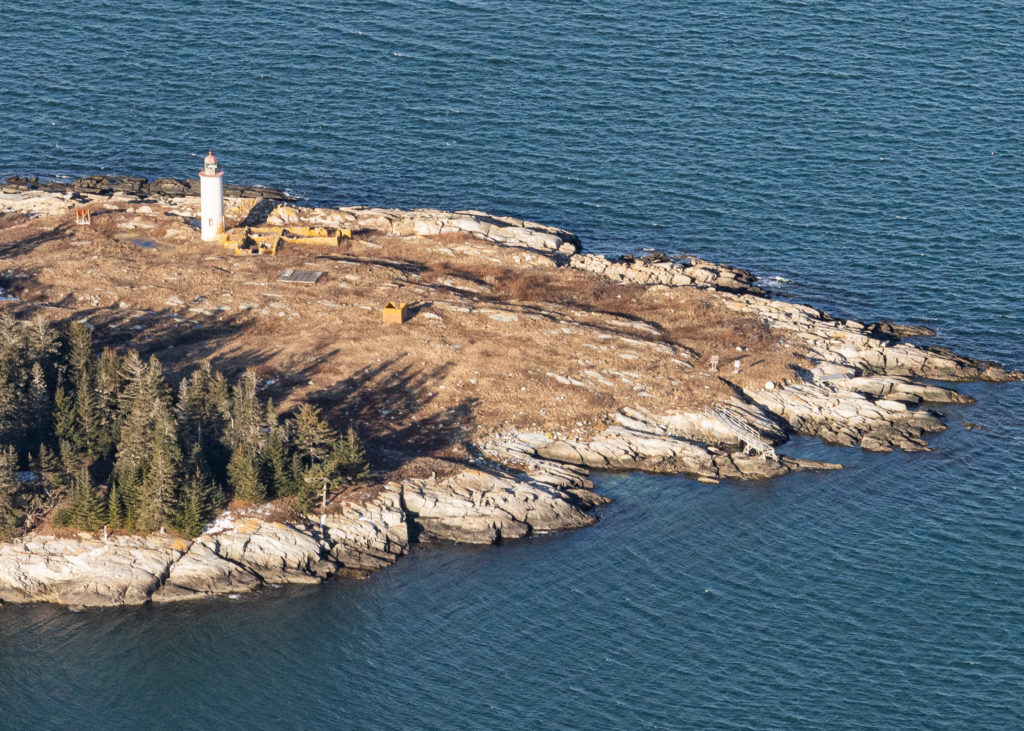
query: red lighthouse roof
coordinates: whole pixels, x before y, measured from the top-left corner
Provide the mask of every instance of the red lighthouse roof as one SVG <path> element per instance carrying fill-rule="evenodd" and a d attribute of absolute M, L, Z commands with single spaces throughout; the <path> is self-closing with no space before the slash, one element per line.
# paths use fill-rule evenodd
<path fill-rule="evenodd" d="M 204 160 L 204 166 L 199 175 L 206 178 L 219 177 L 223 174 L 218 168 L 218 163 L 216 158 L 210 150 Z"/>

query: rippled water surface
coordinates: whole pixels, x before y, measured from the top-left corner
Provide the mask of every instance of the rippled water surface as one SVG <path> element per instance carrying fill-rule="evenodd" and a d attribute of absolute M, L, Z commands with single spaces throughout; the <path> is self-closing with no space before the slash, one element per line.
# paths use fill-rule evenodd
<path fill-rule="evenodd" d="M 615 254 L 650 247 L 726 261 L 752 269 L 782 292 L 842 315 L 921 322 L 939 329 L 939 344 L 1024 367 L 1021 245 L 1024 228 L 1024 12 L 1018 2 L 644 2 L 338 2 L 334 3 L 1 1 L 0 19 L 0 174 L 80 175 L 99 171 L 191 177 L 208 147 L 217 151 L 229 181 L 284 186 L 314 202 L 484 209 L 566 226 L 591 250 Z M 761 485 L 701 485 L 678 477 L 604 476 L 598 487 L 615 499 L 594 528 L 490 548 L 424 549 L 370 579 L 193 606 L 75 613 L 49 608 L 0 609 L 0 728 L 285 726 L 384 728 L 888 727 L 1011 728 L 1024 726 L 1024 387 L 968 385 L 979 404 L 946 409 L 950 430 L 934 439 L 933 454 L 873 455 L 798 442 L 787 450 L 844 462 L 843 473 L 798 475 Z M 984 424 L 985 431 L 964 431 L 963 420 Z"/>

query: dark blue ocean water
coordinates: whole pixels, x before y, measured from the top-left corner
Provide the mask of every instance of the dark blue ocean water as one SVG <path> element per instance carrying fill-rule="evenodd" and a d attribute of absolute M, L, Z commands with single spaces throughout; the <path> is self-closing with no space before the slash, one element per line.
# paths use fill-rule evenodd
<path fill-rule="evenodd" d="M 99 171 L 191 177 L 209 147 L 218 153 L 229 181 L 283 186 L 313 202 L 485 209 L 565 226 L 579 233 L 588 249 L 613 254 L 650 247 L 722 260 L 752 269 L 786 294 L 842 315 L 926 323 L 939 330 L 938 344 L 1024 367 L 1024 174 L 1024 7 L 1018 2 L 870 2 L 462 0 L 316 3 L 0 0 L 0 174 L 80 175 Z M 0 609 L 0 727 L 270 727 L 440 728 L 833 727 L 1021 728 L 1024 710 L 1024 387 L 969 385 L 977 406 L 947 409 L 950 431 L 936 437 L 931 454 L 875 455 L 799 442 L 788 450 L 844 462 L 845 472 L 794 476 L 764 484 L 703 485 L 683 479 L 629 475 L 601 476 L 597 486 L 615 499 L 592 529 L 489 548 L 424 549 L 370 579 L 202 605 L 77 613 L 48 608 Z M 964 420 L 985 424 L 986 431 L 964 431 Z"/>

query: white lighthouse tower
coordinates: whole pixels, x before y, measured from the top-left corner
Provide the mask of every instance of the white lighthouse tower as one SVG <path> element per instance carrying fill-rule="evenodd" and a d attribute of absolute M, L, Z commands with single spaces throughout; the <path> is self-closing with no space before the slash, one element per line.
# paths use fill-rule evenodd
<path fill-rule="evenodd" d="M 199 172 L 201 200 L 201 237 L 203 241 L 216 241 L 218 236 L 224 232 L 224 212 L 222 179 L 223 171 L 219 170 L 217 160 L 211 150 L 204 160 L 204 168 Z"/>

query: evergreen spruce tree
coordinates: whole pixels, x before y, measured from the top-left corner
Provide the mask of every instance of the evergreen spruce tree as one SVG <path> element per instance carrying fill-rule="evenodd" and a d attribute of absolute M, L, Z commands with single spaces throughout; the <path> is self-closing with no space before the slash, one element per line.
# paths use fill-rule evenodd
<path fill-rule="evenodd" d="M 332 466 L 326 463 L 331 454 L 332 446 L 336 438 L 335 432 L 320 418 L 319 409 L 309 404 L 303 404 L 292 421 L 291 428 L 295 449 L 302 462 L 301 478 L 296 482 L 298 503 L 301 510 L 311 510 L 318 498 L 322 499 L 325 491 L 329 489 L 333 477 Z"/>
<path fill-rule="evenodd" d="M 277 496 L 285 496 L 293 493 L 289 470 L 289 459 L 287 437 L 287 433 L 284 427 L 280 424 L 273 401 L 267 400 L 265 420 L 268 426 L 268 431 L 261 454 L 269 487 L 272 495 Z"/>
<path fill-rule="evenodd" d="M 38 460 L 40 472 L 45 482 L 58 487 L 66 486 L 65 473 L 59 454 L 45 445 L 45 443 L 40 446 Z"/>
<path fill-rule="evenodd" d="M 187 461 L 187 472 L 198 477 L 200 482 L 204 486 L 205 496 L 205 503 L 209 512 L 206 518 L 210 519 L 225 507 L 226 503 L 223 491 L 208 463 L 204 452 L 195 445 Z"/>
<path fill-rule="evenodd" d="M 90 373 L 87 369 L 79 375 L 76 385 L 74 403 L 74 418 L 75 422 L 72 441 L 78 453 L 82 455 L 91 461 L 100 456 L 106 441 L 94 390 Z"/>
<path fill-rule="evenodd" d="M 257 378 L 255 372 L 250 369 L 245 371 L 231 390 L 230 401 L 230 418 L 228 423 L 227 438 L 229 446 L 234 450 L 243 445 L 257 451 L 262 445 L 265 409 L 260 402 L 257 395 Z"/>
<path fill-rule="evenodd" d="M 156 355 L 151 355 L 146 367 L 146 371 L 144 381 L 144 389 L 145 395 L 154 400 L 158 400 L 169 404 L 171 392 L 163 374 L 163 367 Z"/>
<path fill-rule="evenodd" d="M 178 488 L 181 472 L 181 455 L 177 440 L 176 425 L 163 399 L 157 399 L 153 405 L 153 417 L 148 468 L 144 470 L 139 489 L 137 528 L 144 531 L 153 531 L 170 524 L 177 508 Z"/>
<path fill-rule="evenodd" d="M 227 467 L 229 485 L 233 492 L 235 498 L 255 503 L 260 503 L 266 500 L 267 494 L 266 487 L 261 477 L 256 453 L 249 447 L 242 445 L 234 450 Z"/>
<path fill-rule="evenodd" d="M 222 422 L 225 426 L 230 418 L 230 388 L 226 378 L 221 372 L 214 372 L 209 387 L 209 402 L 220 414 Z M 205 364 L 209 367 L 209 362 Z"/>
<path fill-rule="evenodd" d="M 206 511 L 202 487 L 197 483 L 195 475 L 190 475 L 183 486 L 180 511 L 176 517 L 176 524 L 179 530 L 188 538 L 193 538 L 199 535 L 206 522 L 204 515 Z"/>
<path fill-rule="evenodd" d="M 120 437 L 116 450 L 116 458 L 112 479 L 118 490 L 118 496 L 121 502 L 121 526 L 127 530 L 135 530 L 141 511 L 143 477 L 149 469 L 151 434 L 152 404 L 148 403 L 143 393 L 144 369 L 141 375 L 136 372 L 136 380 L 128 379 L 125 390 L 134 390 L 134 398 L 130 403 L 122 391 L 121 410 L 124 420 L 120 430 Z M 142 364 L 136 355 L 124 360 Z M 133 382 L 138 388 L 132 388 Z"/>
<path fill-rule="evenodd" d="M 24 328 L 9 311 L 0 312 L 0 377 L 6 377 L 9 381 L 12 372 L 20 363 L 24 362 L 25 336 Z"/>
<path fill-rule="evenodd" d="M 143 475 L 139 489 L 138 512 L 135 526 L 142 531 L 155 531 L 169 524 L 176 508 L 176 492 L 178 476 L 170 455 L 167 450 L 157 448 L 154 452 L 149 468 Z"/>
<path fill-rule="evenodd" d="M 323 498 L 325 490 L 329 489 L 331 481 L 327 465 L 319 463 L 303 468 L 296 495 L 298 507 L 301 511 L 306 512 L 313 510 Z"/>
<path fill-rule="evenodd" d="M 24 424 L 19 419 L 23 406 L 24 387 L 26 378 L 24 328 L 9 312 L 2 312 L 0 316 L 0 440 L 10 443 L 21 443 Z"/>
<path fill-rule="evenodd" d="M 269 488 L 273 496 L 285 496 L 293 494 L 293 487 L 289 470 L 289 465 L 287 445 L 284 438 L 282 429 L 269 433 L 261 455 L 263 460 Z"/>
<path fill-rule="evenodd" d="M 306 465 L 310 466 L 324 462 L 328 455 L 336 436 L 330 428 L 320 417 L 320 413 L 318 408 L 309 404 L 303 404 L 300 408 L 293 421 L 292 428 L 294 445 L 303 458 Z"/>
<path fill-rule="evenodd" d="M 93 364 L 92 333 L 90 327 L 82 322 L 72 322 L 68 331 L 69 352 L 68 359 L 72 381 L 77 383 L 87 375 L 91 375 Z"/>
<path fill-rule="evenodd" d="M 287 490 L 286 495 L 297 495 L 304 489 L 306 468 L 301 454 L 297 451 L 292 453 L 289 463 L 287 481 Z"/>
<path fill-rule="evenodd" d="M 68 440 L 62 440 L 59 444 L 59 458 L 62 475 L 64 479 L 65 484 L 70 484 L 74 476 L 78 471 L 82 465 L 80 458 L 73 446 Z"/>
<path fill-rule="evenodd" d="M 59 381 L 55 393 L 53 418 L 56 439 L 60 444 L 67 443 L 70 448 L 83 442 L 83 437 L 79 432 L 75 401 L 72 395 L 66 391 L 63 381 Z"/>
<path fill-rule="evenodd" d="M 138 522 L 142 474 L 141 470 L 133 470 L 125 473 L 116 475 L 114 479 L 114 484 L 120 504 L 120 527 L 128 531 L 135 531 Z"/>
<path fill-rule="evenodd" d="M 119 484 L 115 479 L 111 486 L 107 498 L 107 519 L 111 528 L 117 529 L 125 527 L 125 508 Z"/>
<path fill-rule="evenodd" d="M 95 368 L 94 386 L 99 417 L 100 437 L 100 447 L 103 452 L 109 452 L 119 441 L 121 424 L 119 404 L 120 393 L 123 386 L 122 365 L 120 359 L 113 350 L 107 348 L 102 351 Z"/>
<path fill-rule="evenodd" d="M 69 496 L 67 511 L 67 518 L 68 524 L 80 529 L 88 531 L 95 531 L 104 525 L 106 518 L 106 512 L 96 494 L 95 488 L 87 468 L 82 466 L 75 476 Z"/>
<path fill-rule="evenodd" d="M 115 473 L 121 475 L 136 474 L 140 479 L 140 488 L 153 457 L 158 421 L 165 445 L 171 441 L 166 433 L 173 432 L 175 444 L 177 440 L 176 427 L 170 419 L 166 384 L 163 379 L 161 366 L 154 357 L 147 366 L 143 366 L 137 353 L 130 351 L 124 358 L 126 384 L 119 399 L 123 418 L 116 453 Z M 179 453 L 177 462 L 181 463 Z"/>
<path fill-rule="evenodd" d="M 176 517 L 176 525 L 183 534 L 191 538 L 200 534 L 203 528 L 216 514 L 219 509 L 208 471 L 203 461 L 202 452 L 196 446 L 189 460 L 191 469 L 183 485 L 178 515 Z"/>
<path fill-rule="evenodd" d="M 124 506 L 124 521 L 126 525 L 144 531 L 153 531 L 170 524 L 176 512 L 182 461 L 177 432 L 177 423 L 171 414 L 167 388 L 163 378 L 161 365 L 155 357 L 143 368 L 137 354 L 124 358 L 126 384 L 120 400 L 124 421 L 121 426 L 114 472 Z"/>
<path fill-rule="evenodd" d="M 121 421 L 127 418 L 133 407 L 139 399 L 140 394 L 145 385 L 147 370 L 146 364 L 142 360 L 137 351 L 128 349 L 121 362 L 121 379 L 122 386 L 119 393 L 118 404 L 119 417 Z"/>
<path fill-rule="evenodd" d="M 183 379 L 179 386 L 176 408 L 183 441 L 189 444 L 200 444 L 208 435 L 203 434 L 205 424 L 210 418 L 208 398 L 212 377 L 209 361 L 205 361 L 187 377 Z"/>
<path fill-rule="evenodd" d="M 29 440 L 29 448 L 38 450 L 39 446 L 51 439 L 51 421 L 53 406 L 48 391 L 44 370 L 39 361 L 35 361 L 32 367 L 28 393 L 27 426 L 30 431 Z"/>
<path fill-rule="evenodd" d="M 229 455 L 228 449 L 224 442 L 226 416 L 230 411 L 225 381 L 220 374 L 213 374 L 209 362 L 203 362 L 190 376 L 182 381 L 179 387 L 177 407 L 180 441 L 187 451 L 198 445 L 201 449 L 210 475 L 216 480 L 223 480 Z"/>
<path fill-rule="evenodd" d="M 182 380 L 179 384 L 175 406 L 178 423 L 179 437 L 183 444 L 188 446 L 199 445 L 203 437 L 202 432 L 201 402 L 200 397 L 201 387 L 196 387 L 196 372 Z"/>
<path fill-rule="evenodd" d="M 128 414 L 120 430 L 121 436 L 116 452 L 115 474 L 123 476 L 144 472 L 149 460 L 152 432 L 153 405 L 140 396 L 136 400 Z"/>
<path fill-rule="evenodd" d="M 2 360 L 6 350 L 11 347 L 19 347 L 15 342 L 23 339 L 24 335 L 23 329 L 18 321 L 11 312 L 6 309 L 0 312 L 0 360 Z"/>
<path fill-rule="evenodd" d="M 17 473 L 17 455 L 13 447 L 0 448 L 0 540 L 7 540 L 13 537 L 17 530 L 18 520 L 16 510 L 16 499 L 20 486 Z"/>
<path fill-rule="evenodd" d="M 353 426 L 349 425 L 344 436 L 336 440 L 329 460 L 337 476 L 345 483 L 349 485 L 361 484 L 370 478 L 370 466 L 361 441 Z"/>
<path fill-rule="evenodd" d="M 20 441 L 22 424 L 19 424 L 19 412 L 22 399 L 22 389 L 17 367 L 13 365 L 7 368 L 0 365 L 0 440 L 15 442 Z"/>
<path fill-rule="evenodd" d="M 59 336 L 52 326 L 41 313 L 37 313 L 29 322 L 25 330 L 26 351 L 29 360 L 48 366 L 53 362 L 59 350 Z"/>

